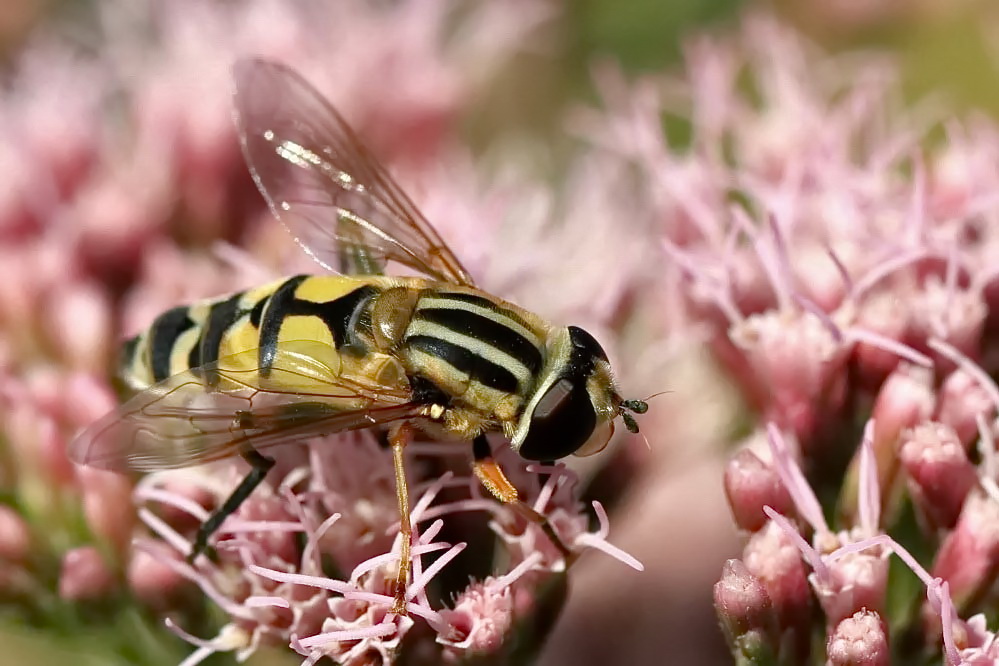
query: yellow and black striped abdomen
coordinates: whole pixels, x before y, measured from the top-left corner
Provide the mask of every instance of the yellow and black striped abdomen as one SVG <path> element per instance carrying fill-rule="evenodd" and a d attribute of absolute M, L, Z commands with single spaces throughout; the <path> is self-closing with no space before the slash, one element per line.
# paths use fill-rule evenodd
<path fill-rule="evenodd" d="M 258 370 L 265 375 L 274 360 L 275 352 L 283 342 L 304 340 L 322 343 L 333 349 L 364 346 L 368 336 L 364 335 L 364 317 L 360 316 L 375 295 L 399 282 L 390 278 L 361 278 L 342 276 L 296 276 L 220 299 L 176 307 L 160 315 L 146 331 L 125 343 L 119 373 L 130 388 L 140 390 L 173 375 L 213 363 L 221 358 L 256 349 Z"/>

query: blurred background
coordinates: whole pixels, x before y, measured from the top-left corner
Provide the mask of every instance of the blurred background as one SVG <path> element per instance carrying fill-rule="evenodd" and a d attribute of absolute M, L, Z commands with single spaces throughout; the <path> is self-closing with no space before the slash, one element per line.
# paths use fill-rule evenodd
<path fill-rule="evenodd" d="M 252 284 L 267 272 L 241 266 L 237 246 L 270 269 L 298 266 L 260 211 L 244 203 L 252 192 L 228 118 L 227 67 L 238 54 L 262 53 L 294 62 L 352 117 L 489 290 L 556 320 L 584 324 L 609 343 L 621 381 L 633 397 L 668 391 L 652 400 L 640 437 L 618 442 L 606 460 L 584 468 L 592 480 L 588 493 L 611 506 L 611 542 L 645 562 L 640 574 L 592 554 L 572 572 L 569 598 L 538 664 L 731 664 L 712 606 L 711 586 L 741 545 L 721 489 L 725 452 L 747 428 L 746 407 L 681 320 L 657 276 L 656 231 L 621 167 L 605 172 L 596 146 L 623 140 L 617 122 L 642 111 L 644 85 L 681 97 L 699 38 L 738 34 L 748 15 L 772 14 L 802 35 L 808 49 L 889 59 L 898 67 L 901 102 L 999 113 L 999 4 L 985 0 L 787 0 L 770 4 L 736 0 L 576 0 L 572 2 L 417 0 L 276 2 L 5 0 L 0 6 L 0 362 L 6 467 L 0 464 L 0 505 L 15 508 L 20 519 L 0 519 L 0 592 L 34 586 L 35 605 L 0 604 L 0 664 L 177 664 L 193 649 L 157 625 L 157 586 L 124 560 L 116 571 L 67 575 L 64 554 L 97 531 L 106 542 L 126 541 L 130 529 L 101 507 L 127 500 L 128 489 L 90 491 L 56 454 L 71 432 L 110 404 L 107 378 L 116 339 L 135 332 L 166 306 Z M 691 124 L 664 104 L 660 122 L 671 145 L 683 146 Z M 297 663 L 294 654 L 265 648 L 249 658 L 253 664 Z M 105 595 L 101 576 L 127 580 L 128 596 Z M 217 655 L 205 663 L 232 663 L 232 655 Z M 217 260 L 220 239 L 231 263 Z"/>

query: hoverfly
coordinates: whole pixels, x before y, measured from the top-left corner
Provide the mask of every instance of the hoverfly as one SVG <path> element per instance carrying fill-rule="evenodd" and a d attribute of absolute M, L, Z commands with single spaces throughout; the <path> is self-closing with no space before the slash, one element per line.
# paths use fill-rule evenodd
<path fill-rule="evenodd" d="M 543 461 L 598 452 L 608 443 L 617 415 L 633 433 L 638 428 L 630 412 L 645 413 L 646 403 L 619 397 L 606 354 L 592 336 L 578 327 L 556 327 L 530 312 L 478 289 L 469 273 L 328 101 L 298 74 L 282 64 L 253 59 L 235 64 L 235 116 L 243 151 L 253 179 L 272 211 L 308 255 L 332 275 L 292 277 L 223 298 L 172 308 L 124 345 L 119 375 L 137 395 L 84 430 L 70 445 L 69 456 L 79 464 L 119 471 L 148 471 L 182 467 L 239 455 L 251 465 L 251 471 L 198 531 L 189 559 L 206 550 L 210 536 L 265 477 L 273 462 L 263 451 L 273 446 L 349 430 L 376 427 L 385 431 L 393 453 L 402 539 L 394 612 L 405 613 L 405 591 L 410 571 L 410 521 L 403 449 L 417 435 L 472 443 L 474 473 L 492 494 L 541 527 L 569 560 L 570 554 L 543 517 L 524 503 L 492 457 L 485 433 L 500 430 L 523 458 Z M 419 273 L 421 277 L 391 277 L 383 271 L 392 260 Z"/>

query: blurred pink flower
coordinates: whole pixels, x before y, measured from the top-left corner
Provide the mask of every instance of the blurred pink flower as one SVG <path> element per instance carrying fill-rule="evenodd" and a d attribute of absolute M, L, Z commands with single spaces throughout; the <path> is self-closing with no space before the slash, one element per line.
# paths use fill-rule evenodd
<path fill-rule="evenodd" d="M 99 4 L 95 25 L 74 32 L 82 47 L 72 50 L 52 29 L 17 59 L 2 109 L 0 163 L 12 174 L 0 199 L 0 375 L 5 447 L 0 460 L 0 482 L 10 485 L 17 501 L 3 536 L 11 557 L 24 548 L 26 516 L 46 519 L 47 547 L 70 543 L 59 585 L 64 600 L 106 596 L 124 579 L 136 597 L 163 615 L 198 604 L 194 589 L 228 618 L 215 638 L 198 637 L 171 620 L 169 628 L 197 648 L 184 663 L 193 665 L 215 651 L 233 651 L 242 659 L 262 644 L 288 644 L 312 662 L 325 655 L 346 663 L 366 663 L 371 654 L 388 663 L 414 622 L 425 622 L 440 636 L 449 659 L 494 649 L 514 630 L 512 617 L 529 611 L 538 587 L 568 566 L 542 533 L 478 491 L 463 459 L 411 453 L 410 478 L 419 497 L 413 515 L 417 539 L 408 618 L 389 614 L 399 550 L 398 521 L 390 456 L 368 432 L 282 452 L 270 485 L 255 493 L 219 531 L 215 558 L 186 563 L 192 533 L 240 479 L 240 462 L 146 476 L 133 489 L 131 479 L 69 466 L 64 447 L 75 431 L 112 408 L 116 398 L 106 371 L 116 360 L 116 337 L 135 334 L 169 306 L 246 287 L 289 272 L 315 270 L 269 216 L 248 175 L 231 122 L 230 69 L 235 58 L 253 55 L 276 58 L 299 70 L 338 106 L 394 172 L 478 276 L 509 294 L 553 277 L 548 250 L 526 257 L 512 272 L 497 260 L 497 240 L 510 220 L 527 221 L 519 237 L 548 243 L 552 207 L 541 206 L 522 218 L 516 209 L 523 192 L 547 193 L 523 178 L 492 179 L 453 147 L 459 117 L 514 53 L 530 45 L 554 12 L 547 3 L 461 4 L 438 0 L 373 5 L 362 1 L 287 3 L 259 0 L 237 6 L 151 0 Z M 600 549 L 634 567 L 642 566 L 608 542 L 607 516 L 596 502 L 597 530 L 564 467 L 544 469 L 544 483 L 508 450 L 506 463 L 534 507 L 546 513 L 572 550 Z M 463 511 L 485 512 L 499 538 L 484 531 L 477 537 L 508 569 L 463 592 L 437 576 L 466 547 L 436 538 L 446 521 Z M 626 291 L 636 287 L 631 271 L 602 293 L 605 303 L 590 308 L 597 273 L 587 270 L 565 310 L 609 329 Z M 578 250 L 610 267 L 603 242 L 617 237 L 608 233 Z M 437 598 L 457 593 L 456 628 L 447 623 Z M 549 292 L 535 299 L 557 315 L 563 293 Z M 512 599 L 509 619 L 475 596 L 490 600 Z M 602 195 L 594 216 L 614 211 L 620 199 Z M 591 168 L 578 187 L 589 188 L 602 177 Z"/>
<path fill-rule="evenodd" d="M 62 599 L 69 601 L 93 601 L 111 594 L 114 588 L 113 574 L 103 555 L 95 547 L 85 546 L 68 551 L 63 558 L 59 581 L 59 594 Z"/>
<path fill-rule="evenodd" d="M 995 609 L 991 527 L 987 527 L 997 497 L 994 426 L 999 400 L 995 313 L 999 143 L 997 124 L 984 118 L 950 119 L 937 108 L 904 108 L 893 63 L 871 54 L 828 56 L 770 16 L 749 13 L 734 36 L 692 38 L 686 48 L 683 75 L 626 81 L 610 67 L 596 71 L 603 106 L 576 114 L 574 127 L 600 159 L 629 169 L 638 212 L 631 229 L 639 230 L 648 218 L 657 227 L 662 252 L 648 286 L 660 291 L 659 336 L 705 342 L 749 409 L 739 422 L 769 433 L 773 452 L 740 448 L 726 468 L 725 489 L 738 527 L 751 530 L 741 561 L 767 592 L 779 622 L 776 632 L 727 637 L 738 660 L 767 652 L 797 664 L 809 658 L 818 621 L 831 650 L 859 632 L 868 640 L 857 663 L 884 663 L 889 653 L 911 661 L 936 652 L 952 665 L 960 660 L 951 631 L 957 615 Z M 920 578 L 927 592 L 922 623 L 890 616 L 888 560 L 894 552 Z M 932 563 L 932 575 L 895 540 L 900 534 L 913 541 Z M 733 616 L 727 603 L 717 609 L 726 627 Z M 761 496 L 775 502 L 761 519 Z M 827 658 L 852 662 L 847 649 Z M 814 603 L 822 611 L 817 621 L 807 611 Z M 684 131 L 670 131 L 677 118 Z"/>

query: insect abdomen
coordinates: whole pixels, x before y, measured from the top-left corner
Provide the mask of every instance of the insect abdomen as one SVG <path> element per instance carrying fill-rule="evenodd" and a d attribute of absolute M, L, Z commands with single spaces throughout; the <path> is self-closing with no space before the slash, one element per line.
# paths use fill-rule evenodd
<path fill-rule="evenodd" d="M 323 343 L 336 350 L 360 344 L 357 334 L 358 314 L 382 288 L 378 281 L 340 276 L 297 276 L 224 298 L 176 307 L 160 315 L 147 330 L 124 344 L 120 365 L 120 375 L 133 390 L 140 390 L 176 374 L 211 364 L 224 357 L 256 349 L 258 354 L 258 372 L 266 375 L 279 346 L 286 341 L 310 341 Z M 204 379 L 211 384 L 211 374 Z"/>

